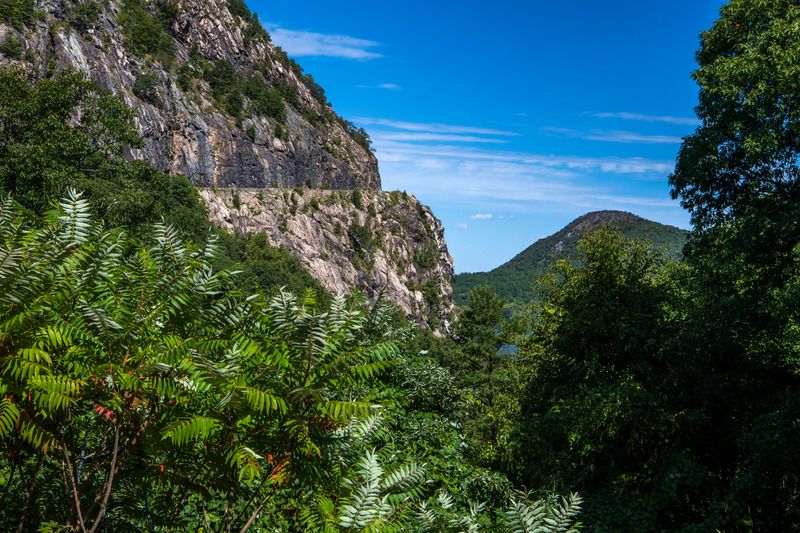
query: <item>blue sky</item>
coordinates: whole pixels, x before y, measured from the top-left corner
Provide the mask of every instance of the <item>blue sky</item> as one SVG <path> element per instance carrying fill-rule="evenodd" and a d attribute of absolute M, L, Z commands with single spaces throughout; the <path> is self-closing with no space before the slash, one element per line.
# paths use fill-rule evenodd
<path fill-rule="evenodd" d="M 682 137 L 693 130 L 697 88 L 691 78 L 699 33 L 712 25 L 723 2 L 717 0 L 625 1 L 466 0 L 457 2 L 407 0 L 403 2 L 330 1 L 278 2 L 267 0 L 248 0 L 278 43 L 321 83 L 338 113 L 369 130 L 378 155 L 384 190 L 407 190 L 429 205 L 443 222 L 457 272 L 489 270 L 505 262 L 539 238 L 551 234 L 585 212 L 601 209 L 622 209 L 664 223 L 688 228 L 688 216 L 669 196 L 668 178 Z"/>

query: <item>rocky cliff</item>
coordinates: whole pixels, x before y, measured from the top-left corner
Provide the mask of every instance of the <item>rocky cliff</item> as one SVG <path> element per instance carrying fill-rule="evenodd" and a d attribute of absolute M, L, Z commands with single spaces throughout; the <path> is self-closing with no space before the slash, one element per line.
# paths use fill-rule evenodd
<path fill-rule="evenodd" d="M 362 288 L 373 301 L 382 293 L 420 323 L 436 330 L 447 329 L 453 311 L 452 286 L 454 275 L 453 260 L 448 252 L 441 225 L 430 210 L 413 197 L 400 192 L 255 189 L 203 189 L 199 192 L 208 206 L 211 219 L 234 232 L 264 232 L 272 244 L 286 247 L 325 288 L 336 293 L 348 292 L 354 287 Z"/>
<path fill-rule="evenodd" d="M 322 285 L 334 293 L 360 289 L 374 300 L 381 292 L 421 323 L 436 329 L 446 328 L 452 312 L 453 263 L 444 241 L 442 227 L 430 211 L 405 193 L 382 193 L 378 167 L 367 133 L 337 115 L 326 100 L 324 90 L 276 45 L 242 0 L 0 0 L 0 66 L 13 65 L 27 70 L 34 79 L 69 69 L 82 71 L 104 89 L 122 98 L 134 111 L 144 147 L 130 150 L 130 157 L 149 161 L 160 170 L 190 178 L 200 189 L 214 221 L 234 231 L 266 233 L 272 244 L 283 246 L 293 253 Z"/>
<path fill-rule="evenodd" d="M 0 26 L 1 64 L 18 64 L 40 78 L 55 70 L 70 68 L 84 72 L 102 87 L 122 97 L 137 113 L 139 130 L 145 140 L 145 146 L 131 156 L 148 160 L 161 170 L 188 176 L 197 186 L 370 188 L 381 189 L 377 162 L 363 133 L 336 115 L 325 100 L 324 91 L 273 43 L 242 1 L 212 0 L 41 0 L 30 4 L 35 11 L 26 17 L 26 2 L 13 2 L 20 14 Z"/>

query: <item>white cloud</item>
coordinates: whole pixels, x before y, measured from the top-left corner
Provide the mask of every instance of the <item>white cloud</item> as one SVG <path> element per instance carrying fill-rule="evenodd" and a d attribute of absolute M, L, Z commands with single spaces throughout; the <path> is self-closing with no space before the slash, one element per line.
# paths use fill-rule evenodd
<path fill-rule="evenodd" d="M 471 214 L 470 219 L 475 220 L 490 220 L 494 218 L 494 215 L 489 213 L 484 214 L 482 213 L 478 213 L 473 215 L 472 216 Z"/>
<path fill-rule="evenodd" d="M 400 85 L 392 83 L 384 83 L 377 86 L 380 89 L 395 91 L 398 91 L 402 89 Z"/>
<path fill-rule="evenodd" d="M 682 137 L 662 135 L 650 135 L 633 132 L 623 131 L 611 131 L 595 130 L 581 137 L 585 140 L 624 143 L 662 144 L 680 144 L 682 141 Z"/>
<path fill-rule="evenodd" d="M 608 157 L 565 156 L 518 152 L 491 151 L 453 146 L 428 146 L 403 143 L 379 142 L 381 137 L 376 137 L 376 146 L 383 161 L 401 161 L 414 162 L 427 159 L 441 162 L 459 160 L 465 164 L 472 162 L 490 162 L 495 165 L 502 164 L 508 167 L 519 167 L 527 170 L 536 169 L 558 170 L 563 173 L 557 177 L 566 177 L 575 176 L 572 172 L 576 170 L 591 171 L 597 170 L 608 173 L 633 174 L 658 173 L 666 175 L 674 169 L 673 162 L 635 157 L 626 158 Z"/>
<path fill-rule="evenodd" d="M 284 49 L 288 55 L 296 57 L 332 57 L 348 59 L 366 60 L 379 58 L 383 55 L 373 50 L 381 45 L 378 42 L 344 35 L 326 34 L 307 31 L 291 30 L 278 27 L 271 27 L 270 32 L 273 41 Z"/>
<path fill-rule="evenodd" d="M 577 138 L 585 140 L 620 143 L 657 144 L 679 144 L 683 141 L 681 137 L 664 135 L 650 135 L 627 131 L 619 131 L 593 130 L 590 132 L 584 132 L 573 129 L 557 127 L 544 127 L 539 130 L 546 135 L 559 138 Z"/>
<path fill-rule="evenodd" d="M 597 209 L 632 209 L 638 207 L 652 209 L 678 210 L 678 203 L 668 198 L 643 196 L 628 192 L 628 188 L 619 185 L 619 179 L 608 180 L 607 175 L 628 176 L 635 179 L 657 175 L 664 179 L 673 168 L 673 162 L 638 158 L 565 156 L 485 149 L 475 147 L 417 144 L 377 138 L 375 145 L 380 162 L 384 186 L 389 189 L 396 188 L 409 190 L 431 201 L 443 204 L 475 206 L 477 215 L 489 214 L 489 209 L 508 211 L 567 212 L 572 213 Z"/>
<path fill-rule="evenodd" d="M 649 122 L 658 122 L 682 125 L 697 126 L 699 123 L 698 119 L 693 117 L 683 117 L 664 115 L 652 115 L 627 112 L 600 112 L 596 113 L 590 113 L 593 117 L 607 119 L 616 119 Z"/>
<path fill-rule="evenodd" d="M 462 223 L 458 224 L 456 224 L 455 228 L 458 230 L 466 231 L 469 227 L 468 224 Z"/>
<path fill-rule="evenodd" d="M 517 133 L 506 131 L 479 127 L 455 125 L 436 123 L 421 123 L 401 121 L 380 118 L 362 117 L 358 117 L 353 120 L 364 125 L 381 126 L 399 130 L 418 132 L 454 134 L 467 134 L 497 136 L 517 136 Z"/>
<path fill-rule="evenodd" d="M 373 141 L 383 140 L 394 141 L 425 142 L 455 142 L 478 143 L 500 144 L 509 142 L 507 140 L 473 136 L 467 135 L 458 135 L 437 133 L 415 132 L 377 132 L 372 135 Z"/>

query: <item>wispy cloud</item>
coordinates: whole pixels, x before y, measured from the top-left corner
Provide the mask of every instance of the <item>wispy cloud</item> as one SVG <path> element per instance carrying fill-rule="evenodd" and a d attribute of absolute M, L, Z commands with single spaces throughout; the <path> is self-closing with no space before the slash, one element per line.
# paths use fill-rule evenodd
<path fill-rule="evenodd" d="M 456 125 L 437 123 L 422 123 L 399 121 L 381 118 L 360 117 L 353 119 L 357 122 L 366 125 L 381 126 L 399 130 L 418 132 L 456 134 L 468 134 L 498 136 L 517 136 L 518 134 L 514 132 L 479 127 Z"/>
<path fill-rule="evenodd" d="M 626 131 L 611 131 L 595 130 L 582 137 L 587 140 L 596 141 L 624 143 L 662 144 L 679 144 L 683 141 L 681 137 L 664 135 L 649 135 Z"/>
<path fill-rule="evenodd" d="M 465 231 L 469 229 L 469 228 L 468 224 L 462 223 L 458 224 L 456 224 L 455 227 L 458 231 L 459 230 Z"/>
<path fill-rule="evenodd" d="M 498 144 L 508 143 L 506 139 L 500 139 L 467 135 L 461 135 L 437 133 L 417 132 L 377 132 L 372 134 L 373 141 L 384 140 L 398 141 L 419 142 L 454 142 L 475 143 Z"/>
<path fill-rule="evenodd" d="M 384 83 L 376 85 L 359 84 L 354 87 L 364 89 L 378 89 L 392 91 L 400 91 L 403 89 L 400 85 L 392 83 Z"/>
<path fill-rule="evenodd" d="M 477 162 L 486 161 L 527 168 L 544 168 L 550 171 L 559 169 L 566 173 L 558 177 L 574 176 L 573 171 L 598 171 L 606 173 L 633 174 L 653 173 L 666 174 L 673 170 L 673 162 L 636 157 L 623 158 L 611 157 L 566 156 L 518 152 L 493 151 L 451 146 L 429 146 L 404 143 L 382 143 L 378 137 L 377 148 L 385 161 L 400 161 L 411 160 L 424 161 L 430 158 L 439 161 L 460 160 L 464 162 Z"/>
<path fill-rule="evenodd" d="M 478 213 L 473 215 L 472 216 L 471 214 L 470 219 L 475 220 L 490 220 L 494 218 L 494 215 L 489 213 Z"/>
<path fill-rule="evenodd" d="M 278 27 L 271 27 L 270 31 L 273 41 L 284 49 L 289 56 L 300 57 L 333 57 L 346 59 L 365 60 L 380 58 L 384 56 L 374 50 L 380 46 L 378 42 L 344 35 L 316 33 L 308 31 L 294 30 Z"/>
<path fill-rule="evenodd" d="M 681 137 L 666 135 L 655 135 L 643 134 L 635 132 L 614 130 L 610 131 L 604 130 L 593 130 L 589 132 L 583 132 L 579 130 L 557 127 L 545 127 L 540 130 L 545 135 L 561 138 L 577 138 L 585 140 L 620 143 L 659 144 L 679 144 L 683 141 Z"/>
<path fill-rule="evenodd" d="M 681 125 L 697 126 L 699 123 L 698 119 L 693 117 L 684 117 L 665 115 L 651 115 L 638 113 L 624 112 L 597 112 L 595 113 L 588 113 L 593 117 L 607 119 L 616 119 L 649 122 L 657 122 Z"/>
<path fill-rule="evenodd" d="M 678 204 L 667 197 L 650 197 L 628 192 L 628 186 L 619 186 L 619 179 L 609 180 L 607 176 L 630 176 L 634 181 L 643 177 L 660 176 L 663 180 L 673 168 L 672 162 L 639 158 L 565 156 L 448 145 L 427 145 L 377 138 L 376 147 L 386 188 L 403 188 L 438 202 L 461 205 L 472 205 L 477 208 L 574 212 L 596 209 L 629 209 L 638 208 L 677 209 Z M 477 211 L 475 220 L 485 220 L 490 211 Z"/>

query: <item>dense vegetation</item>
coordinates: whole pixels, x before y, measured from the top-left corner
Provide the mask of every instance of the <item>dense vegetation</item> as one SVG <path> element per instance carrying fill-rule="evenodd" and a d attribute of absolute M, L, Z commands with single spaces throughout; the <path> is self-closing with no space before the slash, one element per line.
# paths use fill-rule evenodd
<path fill-rule="evenodd" d="M 168 30 L 168 26 L 177 14 L 177 6 L 170 0 L 158 0 L 155 13 L 149 12 L 142 0 L 124 0 L 119 16 L 119 20 L 124 32 L 125 44 L 131 53 L 142 56 L 148 55 L 157 59 L 165 66 L 171 65 L 175 57 L 174 46 L 172 37 Z M 89 19 L 92 17 L 91 8 L 86 8 Z"/>
<path fill-rule="evenodd" d="M 610 211 L 601 211 L 582 216 L 554 234 L 538 241 L 527 248 L 506 263 L 489 272 L 457 274 L 454 294 L 458 304 L 465 304 L 471 290 L 482 285 L 490 286 L 515 309 L 520 309 L 534 300 L 538 293 L 532 282 L 546 272 L 550 265 L 561 259 L 575 260 L 578 256 L 577 245 L 580 239 L 584 234 L 606 226 L 613 227 L 630 239 L 650 242 L 658 249 L 663 249 L 667 256 L 676 259 L 680 258 L 688 233 L 675 227 L 647 220 L 629 213 Z"/>
<path fill-rule="evenodd" d="M 702 39 L 695 76 L 700 86 L 699 127 L 681 148 L 670 186 L 692 216 L 693 229 L 681 256 L 610 227 L 584 234 L 571 254 L 543 271 L 533 305 L 509 319 L 504 300 L 488 287 L 473 288 L 449 336 L 419 332 L 383 301 L 371 306 L 354 297 L 316 298 L 313 292 L 263 291 L 292 274 L 261 236 L 237 237 L 210 231 L 189 182 L 122 158 L 122 146 L 137 143 L 125 106 L 70 74 L 32 84 L 13 70 L 0 75 L 0 390 L 0 529 L 100 531 L 273 529 L 287 531 L 564 531 L 578 529 L 577 516 L 593 531 L 791 531 L 800 528 L 800 306 L 800 110 L 800 11 L 790 1 L 732 0 Z M 368 246 L 367 235 L 348 227 L 354 245 Z M 167 217 L 180 208 L 196 218 Z"/>
<path fill-rule="evenodd" d="M 33 23 L 36 18 L 37 12 L 36 12 L 33 0 L 0 0 L 0 22 L 7 23 L 17 29 L 21 29 Z"/>
<path fill-rule="evenodd" d="M 441 413 L 441 400 L 457 402 L 458 390 L 419 388 L 431 379 L 448 382 L 446 372 L 403 358 L 399 348 L 411 331 L 386 305 L 366 311 L 340 297 L 321 308 L 309 291 L 301 299 L 283 292 L 272 298 L 238 291 L 231 272 L 213 269 L 214 243 L 198 249 L 182 241 L 173 227 L 157 223 L 143 247 L 121 230 L 107 231 L 90 216 L 91 204 L 71 190 L 58 208 L 48 212 L 41 226 L 9 198 L 0 203 L 0 284 L 2 288 L 0 322 L 0 447 L 4 453 L 0 469 L 4 484 L 0 521 L 3 528 L 96 531 L 101 527 L 116 530 L 247 530 L 252 526 L 311 531 L 413 529 L 525 529 L 552 524 L 566 531 L 573 522 L 581 501 L 577 496 L 533 502 L 505 487 L 495 488 L 492 478 L 459 458 L 459 437 Z M 401 361 L 395 384 L 381 383 L 377 377 Z M 499 500 L 494 507 L 467 501 L 488 492 Z M 409 388 L 408 377 L 421 376 Z"/>
<path fill-rule="evenodd" d="M 0 191 L 10 192 L 19 203 L 37 213 L 43 213 L 71 187 L 81 190 L 108 227 L 123 227 L 137 237 L 149 232 L 152 224 L 163 220 L 197 243 L 205 243 L 212 235 L 219 239 L 222 250 L 214 259 L 218 265 L 232 266 L 237 263 L 244 271 L 238 282 L 271 294 L 283 286 L 301 292 L 307 287 L 322 290 L 296 260 L 284 250 L 270 247 L 262 238 L 232 235 L 211 227 L 200 199 L 188 179 L 162 173 L 143 161 L 129 161 L 124 158 L 125 148 L 142 143 L 135 130 L 132 111 L 116 98 L 98 91 L 93 84 L 74 73 L 67 73 L 32 84 L 20 70 L 2 70 L 0 74 Z M 77 109 L 83 110 L 78 121 L 71 120 Z"/>

